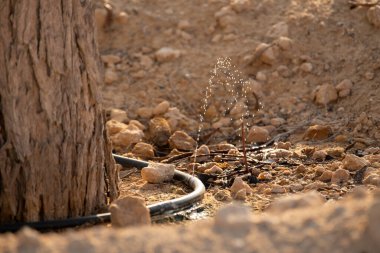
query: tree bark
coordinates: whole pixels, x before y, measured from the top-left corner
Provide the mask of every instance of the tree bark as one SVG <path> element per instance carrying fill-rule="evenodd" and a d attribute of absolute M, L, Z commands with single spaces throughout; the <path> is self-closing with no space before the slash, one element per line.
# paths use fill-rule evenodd
<path fill-rule="evenodd" d="M 118 192 L 116 171 L 104 125 L 104 116 L 97 87 L 102 79 L 100 61 L 94 34 L 94 18 L 92 0 L 3 0 L 0 5 L 0 224 L 12 221 L 35 221 L 80 216 L 94 213 L 106 206 L 108 201 L 117 197 Z"/>

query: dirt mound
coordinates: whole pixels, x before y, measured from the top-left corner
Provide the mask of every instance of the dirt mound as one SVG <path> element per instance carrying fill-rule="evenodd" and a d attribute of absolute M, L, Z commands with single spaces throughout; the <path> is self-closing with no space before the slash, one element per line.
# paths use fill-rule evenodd
<path fill-rule="evenodd" d="M 169 252 L 193 252 L 197 251 L 208 252 L 305 252 L 378 252 L 380 223 L 378 217 L 380 210 L 380 193 L 369 194 L 363 189 L 358 189 L 344 201 L 324 203 L 315 191 L 301 196 L 296 195 L 276 201 L 266 215 L 253 215 L 244 206 L 236 205 L 230 205 L 219 211 L 214 221 L 200 222 L 186 226 L 179 226 L 163 227 L 157 226 L 126 229 L 94 228 L 83 231 L 74 231 L 61 234 L 40 234 L 29 229 L 25 229 L 14 235 L 8 234 L 0 238 L 0 251 L 5 252 L 27 251 L 44 252 L 142 252 L 159 251 L 163 250 Z M 166 238 L 159 236 L 164 233 Z"/>

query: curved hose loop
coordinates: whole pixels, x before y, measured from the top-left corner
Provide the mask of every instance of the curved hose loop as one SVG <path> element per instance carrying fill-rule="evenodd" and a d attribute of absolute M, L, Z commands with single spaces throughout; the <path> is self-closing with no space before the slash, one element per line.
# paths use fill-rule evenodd
<path fill-rule="evenodd" d="M 175 169 L 174 175 L 174 179 L 182 182 L 193 189 L 192 192 L 182 197 L 157 203 L 153 204 L 147 206 L 150 211 L 150 215 L 153 216 L 172 214 L 189 208 L 202 199 L 205 191 L 205 188 L 203 184 L 199 179 L 181 171 Z M 72 227 L 88 224 L 97 224 L 111 221 L 111 214 L 109 213 L 102 213 L 94 215 L 72 218 L 61 220 L 55 220 L 35 222 L 11 224 L 0 226 L 0 233 L 9 232 L 15 232 L 25 226 L 28 226 L 37 230 L 42 231 Z M 135 167 L 140 169 L 144 167 L 148 166 L 149 162 L 128 158 L 114 154 L 113 155 L 115 161 L 119 164 L 126 167 Z"/>

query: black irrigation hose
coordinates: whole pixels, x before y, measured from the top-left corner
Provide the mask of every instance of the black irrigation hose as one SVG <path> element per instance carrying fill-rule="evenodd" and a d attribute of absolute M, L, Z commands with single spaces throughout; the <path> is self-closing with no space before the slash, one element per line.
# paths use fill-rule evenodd
<path fill-rule="evenodd" d="M 151 216 L 165 215 L 166 214 L 175 213 L 191 207 L 197 202 L 201 200 L 205 191 L 205 188 L 203 184 L 199 179 L 181 171 L 175 170 L 174 179 L 184 182 L 188 186 L 192 188 L 192 192 L 179 198 L 157 203 L 147 206 L 149 208 Z M 61 220 L 55 220 L 35 222 L 11 224 L 0 226 L 0 233 L 9 232 L 15 232 L 25 226 L 27 226 L 40 231 L 59 229 L 78 226 L 86 224 L 97 224 L 106 222 L 110 222 L 111 214 L 109 213 L 102 213 L 100 214 L 92 215 Z M 140 169 L 144 167 L 148 166 L 148 162 L 128 158 L 114 154 L 113 156 L 116 162 L 126 167 L 135 167 Z"/>

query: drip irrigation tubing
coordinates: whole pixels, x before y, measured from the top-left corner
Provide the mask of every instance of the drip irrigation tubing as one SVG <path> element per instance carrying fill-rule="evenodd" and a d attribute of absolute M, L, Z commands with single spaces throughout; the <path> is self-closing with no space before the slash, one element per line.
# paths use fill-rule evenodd
<path fill-rule="evenodd" d="M 175 170 L 174 175 L 174 179 L 182 182 L 194 190 L 190 193 L 178 198 L 153 204 L 147 206 L 151 216 L 169 215 L 191 208 L 198 202 L 203 199 L 205 188 L 202 182 L 197 178 L 181 171 Z M 111 213 L 103 213 L 92 215 L 59 220 L 53 220 L 34 222 L 10 224 L 0 226 L 0 233 L 11 232 L 15 232 L 26 226 L 30 227 L 36 230 L 43 231 L 53 230 L 79 226 L 85 224 L 89 224 L 93 225 L 108 222 L 111 220 Z M 148 166 L 149 162 L 128 158 L 114 154 L 113 155 L 115 162 L 125 167 L 135 167 L 139 169 Z"/>

